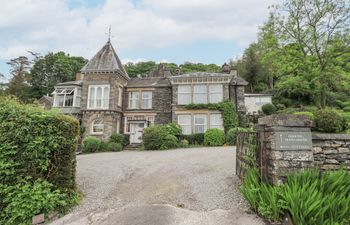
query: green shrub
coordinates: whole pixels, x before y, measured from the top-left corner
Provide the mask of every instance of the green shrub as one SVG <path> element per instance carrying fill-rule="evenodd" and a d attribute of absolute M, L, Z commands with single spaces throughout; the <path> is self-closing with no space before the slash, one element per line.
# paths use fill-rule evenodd
<path fill-rule="evenodd" d="M 110 142 L 118 143 L 124 145 L 125 138 L 123 134 L 115 133 L 114 133 L 110 136 L 109 141 Z"/>
<path fill-rule="evenodd" d="M 236 145 L 236 141 L 238 133 L 241 132 L 250 132 L 254 131 L 250 128 L 235 127 L 237 128 L 233 128 L 228 131 L 226 135 L 226 140 L 227 144 L 232 145 Z"/>
<path fill-rule="evenodd" d="M 178 147 L 179 146 L 179 142 L 176 136 L 173 135 L 168 133 L 168 130 L 166 126 L 159 125 L 155 125 L 147 128 L 144 130 L 143 139 L 144 149 L 147 150 L 164 150 Z"/>
<path fill-rule="evenodd" d="M 182 139 L 180 143 L 182 148 L 183 146 L 185 148 L 189 146 L 189 141 L 185 139 L 183 139 L 183 141 Z"/>
<path fill-rule="evenodd" d="M 120 151 L 124 148 L 123 147 L 121 143 L 109 142 L 106 147 L 106 151 L 111 151 L 115 152 Z"/>
<path fill-rule="evenodd" d="M 160 148 L 161 150 L 165 150 L 179 147 L 179 142 L 176 136 L 169 134 L 167 134 L 164 139 L 162 144 Z"/>
<path fill-rule="evenodd" d="M 297 115 L 304 115 L 310 119 L 310 120 L 314 120 L 315 118 L 314 114 L 311 112 L 304 111 L 302 112 L 295 112 L 292 114 Z"/>
<path fill-rule="evenodd" d="M 243 184 L 240 188 L 241 193 L 248 202 L 249 203 L 252 210 L 257 211 L 259 206 L 259 200 L 260 182 L 259 173 L 257 169 L 258 168 L 252 168 L 248 170 L 247 171 L 243 179 Z"/>
<path fill-rule="evenodd" d="M 336 110 L 330 109 L 324 109 L 317 112 L 316 111 L 315 118 L 316 128 L 318 131 L 330 133 L 336 133 L 340 132 L 344 130 L 344 120 L 341 116 Z"/>
<path fill-rule="evenodd" d="M 269 103 L 267 104 L 266 104 L 262 106 L 262 110 L 265 115 L 272 115 L 272 114 L 276 113 L 277 109 L 276 109 L 275 105 L 274 105 L 270 103 Z"/>
<path fill-rule="evenodd" d="M 165 127 L 167 131 L 167 133 L 175 136 L 178 136 L 182 134 L 182 127 L 176 123 L 169 123 L 165 125 Z"/>
<path fill-rule="evenodd" d="M 124 138 L 123 145 L 124 147 L 130 144 L 130 134 L 123 134 Z"/>
<path fill-rule="evenodd" d="M 197 134 L 184 135 L 180 135 L 179 138 L 181 140 L 186 140 L 188 141 L 190 145 L 203 145 L 204 143 L 204 133 L 195 133 Z"/>
<path fill-rule="evenodd" d="M 224 131 L 221 130 L 216 128 L 212 128 L 214 129 L 209 129 L 205 132 L 204 137 L 204 144 L 208 146 L 222 146 L 225 142 L 225 135 Z"/>
<path fill-rule="evenodd" d="M 57 210 L 56 207 L 62 207 L 66 210 L 72 203 L 71 198 L 74 194 L 76 189 L 75 175 L 76 171 L 76 152 L 79 135 L 79 122 L 72 117 L 63 115 L 56 111 L 48 111 L 34 106 L 22 104 L 13 99 L 0 97 L 0 212 L 0 224 L 19 224 L 27 223 L 38 211 L 45 212 L 52 209 Z M 60 194 L 69 196 L 65 200 L 66 204 L 62 205 L 57 199 Z M 42 205 L 40 202 L 46 202 Z"/>
<path fill-rule="evenodd" d="M 107 146 L 103 146 L 103 142 L 100 139 L 93 136 L 92 136 L 85 138 L 83 141 L 82 151 L 85 153 L 91 153 L 103 151 L 106 147 Z"/>

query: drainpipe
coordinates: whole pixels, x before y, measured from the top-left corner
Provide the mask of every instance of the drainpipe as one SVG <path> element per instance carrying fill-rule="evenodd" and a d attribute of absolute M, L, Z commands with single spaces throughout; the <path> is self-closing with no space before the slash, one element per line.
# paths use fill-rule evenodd
<path fill-rule="evenodd" d="M 237 90 L 237 85 L 235 85 L 235 103 L 236 113 L 238 113 L 238 103 Z"/>

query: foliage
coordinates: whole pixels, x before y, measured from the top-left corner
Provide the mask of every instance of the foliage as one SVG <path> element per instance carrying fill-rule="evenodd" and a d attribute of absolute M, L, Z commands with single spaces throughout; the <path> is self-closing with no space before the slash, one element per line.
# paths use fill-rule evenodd
<path fill-rule="evenodd" d="M 182 148 L 183 146 L 185 148 L 189 146 L 189 141 L 185 139 L 183 139 L 183 141 L 182 139 L 180 143 Z"/>
<path fill-rule="evenodd" d="M 271 115 L 275 113 L 276 113 L 277 109 L 276 108 L 273 104 L 269 103 L 267 104 L 266 104 L 262 106 L 262 110 L 265 115 Z"/>
<path fill-rule="evenodd" d="M 264 217 L 275 221 L 279 221 L 285 212 L 290 213 L 294 225 L 339 224 L 348 224 L 350 216 L 350 186 L 350 177 L 346 170 L 333 171 L 329 171 L 322 173 L 316 170 L 307 170 L 289 175 L 286 182 L 279 186 L 273 186 L 269 184 L 260 182 L 259 174 L 256 167 L 248 170 L 244 178 L 244 182 L 240 189 L 243 195 L 249 203 L 252 209 L 258 212 Z"/>
<path fill-rule="evenodd" d="M 222 146 L 225 142 L 225 135 L 224 131 L 221 130 L 216 128 L 212 128 L 207 130 L 204 135 L 204 144 L 208 146 Z"/>
<path fill-rule="evenodd" d="M 316 112 L 315 117 L 316 128 L 318 131 L 332 133 L 337 133 L 343 131 L 344 127 L 344 121 L 340 114 L 336 111 L 332 109 L 327 108 L 327 109 L 320 110 Z"/>
<path fill-rule="evenodd" d="M 175 136 L 178 136 L 182 134 L 182 127 L 176 123 L 169 123 L 165 125 L 166 128 L 168 133 Z"/>
<path fill-rule="evenodd" d="M 166 126 L 158 125 L 154 125 L 156 126 L 147 127 L 144 131 L 143 138 L 143 142 L 145 150 L 162 150 L 174 148 L 178 147 L 179 142 L 177 138 L 173 135 L 168 133 L 168 130 Z"/>
<path fill-rule="evenodd" d="M 181 140 L 186 140 L 188 141 L 190 145 L 203 145 L 204 143 L 204 133 L 195 133 L 197 134 L 184 135 L 180 135 L 179 138 Z"/>
<path fill-rule="evenodd" d="M 82 150 L 84 153 L 88 153 L 99 152 L 103 150 L 102 141 L 98 138 L 93 136 L 89 136 L 83 140 Z"/>
<path fill-rule="evenodd" d="M 51 52 L 43 57 L 36 54 L 34 54 L 35 57 L 33 66 L 30 71 L 28 81 L 31 86 L 31 94 L 33 98 L 39 98 L 46 94 L 50 94 L 54 91 L 54 87 L 57 83 L 71 81 L 75 80 L 76 73 L 80 71 L 83 66 L 87 63 L 87 60 L 82 57 L 75 57 L 70 55 L 62 52 L 53 53 Z"/>
<path fill-rule="evenodd" d="M 116 152 L 117 151 L 121 151 L 123 149 L 123 145 L 120 143 L 111 142 L 107 143 L 106 151 L 112 151 Z"/>
<path fill-rule="evenodd" d="M 66 199 L 68 198 L 67 194 L 62 192 L 58 189 L 57 189 L 50 183 L 46 181 L 38 179 L 33 183 L 26 181 L 13 185 L 15 186 L 0 185 L 0 194 L 5 196 L 2 203 L 7 206 L 1 211 L 0 222 L 3 224 L 11 224 L 15 225 L 20 224 L 30 224 L 32 216 L 43 213 L 47 214 L 54 210 L 64 207 L 68 204 Z"/>
<path fill-rule="evenodd" d="M 75 192 L 76 187 L 75 176 L 75 168 L 76 160 L 75 156 L 79 134 L 79 124 L 77 120 L 69 116 L 62 115 L 55 111 L 47 111 L 33 106 L 21 104 L 15 100 L 10 98 L 0 98 L 0 105 L 0 207 L 1 211 L 6 210 L 6 214 L 2 213 L 0 217 L 0 221 L 6 224 L 11 224 L 26 223 L 36 212 L 41 211 L 50 210 L 59 206 L 69 207 L 71 203 L 70 198 Z M 71 196 L 65 199 L 65 204 L 58 200 L 64 194 Z"/>
<path fill-rule="evenodd" d="M 130 138 L 129 134 L 125 134 L 113 133 L 110 137 L 108 141 L 111 142 L 118 143 L 120 144 L 124 147 L 128 145 L 129 145 L 129 136 Z"/>
<path fill-rule="evenodd" d="M 292 114 L 297 115 L 303 115 L 307 117 L 311 120 L 314 120 L 315 118 L 314 113 L 306 111 L 302 111 L 300 112 L 295 112 Z"/>
<path fill-rule="evenodd" d="M 237 128 L 232 128 L 227 132 L 226 137 L 226 143 L 230 145 L 236 145 L 237 136 L 239 132 L 250 132 L 253 130 L 250 128 L 235 127 Z"/>
<path fill-rule="evenodd" d="M 220 110 L 222 115 L 223 124 L 225 132 L 229 132 L 227 131 L 230 129 L 238 126 L 238 118 L 237 114 L 235 110 L 234 103 L 228 100 L 218 103 L 198 104 L 194 104 L 194 103 L 186 105 L 185 108 L 189 110 L 203 109 L 216 110 Z"/>
<path fill-rule="evenodd" d="M 179 142 L 176 136 L 175 136 L 171 134 L 167 134 L 164 139 L 162 144 L 161 145 L 160 149 L 163 150 L 165 150 L 179 147 Z"/>

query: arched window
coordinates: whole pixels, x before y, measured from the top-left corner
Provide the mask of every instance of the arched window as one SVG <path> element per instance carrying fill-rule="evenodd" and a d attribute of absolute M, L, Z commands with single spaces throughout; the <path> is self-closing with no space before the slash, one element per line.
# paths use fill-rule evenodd
<path fill-rule="evenodd" d="M 91 133 L 94 134 L 103 134 L 104 128 L 103 120 L 101 119 L 95 119 L 92 123 L 92 128 Z"/>

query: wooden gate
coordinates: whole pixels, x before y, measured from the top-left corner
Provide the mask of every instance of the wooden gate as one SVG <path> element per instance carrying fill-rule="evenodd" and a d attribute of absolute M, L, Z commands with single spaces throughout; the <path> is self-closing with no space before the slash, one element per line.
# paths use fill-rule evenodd
<path fill-rule="evenodd" d="M 259 169 L 260 177 L 265 181 L 266 174 L 267 162 L 266 158 L 265 138 L 257 132 L 239 132 L 237 136 L 236 149 L 236 173 L 238 177 L 242 180 L 246 171 L 252 167 L 256 167 Z"/>

